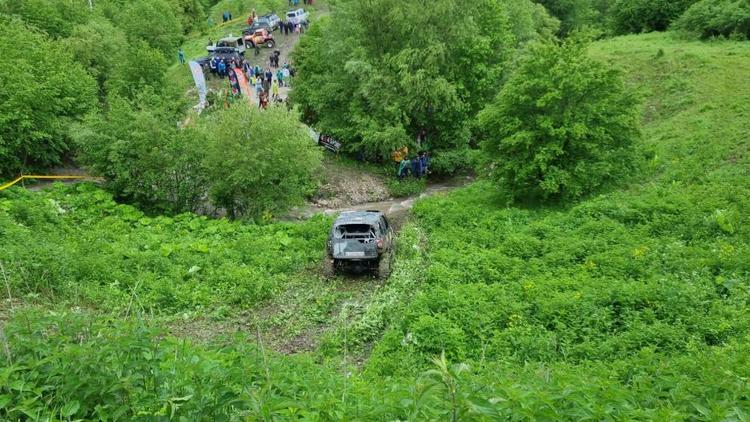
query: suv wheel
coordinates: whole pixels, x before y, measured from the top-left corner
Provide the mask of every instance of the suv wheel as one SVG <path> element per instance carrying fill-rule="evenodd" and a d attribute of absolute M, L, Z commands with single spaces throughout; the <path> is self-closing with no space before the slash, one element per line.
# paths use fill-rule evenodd
<path fill-rule="evenodd" d="M 332 278 L 336 276 L 335 260 L 326 254 L 323 261 L 323 266 L 322 270 L 324 278 Z"/>
<path fill-rule="evenodd" d="M 378 264 L 376 271 L 376 276 L 381 279 L 386 279 L 390 276 L 392 269 L 393 254 L 391 250 L 387 250 L 389 251 L 383 253 L 380 258 Z"/>
<path fill-rule="evenodd" d="M 274 42 L 272 40 L 268 40 L 270 41 L 267 41 L 266 46 L 268 48 L 273 48 L 274 46 Z"/>

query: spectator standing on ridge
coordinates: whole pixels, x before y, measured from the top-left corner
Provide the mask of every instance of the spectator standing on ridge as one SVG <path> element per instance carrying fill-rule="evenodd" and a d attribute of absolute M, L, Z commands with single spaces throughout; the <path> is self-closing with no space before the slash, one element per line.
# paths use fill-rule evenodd
<path fill-rule="evenodd" d="M 410 170 L 411 164 L 410 160 L 409 160 L 405 157 L 400 161 L 397 175 L 399 179 L 402 179 L 407 176 Z"/>
<path fill-rule="evenodd" d="M 273 80 L 271 88 L 272 88 L 272 98 L 273 100 L 277 100 L 279 97 L 279 85 L 278 80 Z"/>
<path fill-rule="evenodd" d="M 265 91 L 269 91 L 272 78 L 273 78 L 273 74 L 269 67 L 268 69 L 267 67 L 265 74 L 264 75 L 265 80 L 264 81 L 264 89 Z"/>
<path fill-rule="evenodd" d="M 178 51 L 178 57 L 180 64 L 185 64 L 185 53 L 183 49 L 181 47 Z"/>
<path fill-rule="evenodd" d="M 427 152 L 423 151 L 420 154 L 420 160 L 422 169 L 422 173 L 425 177 L 428 173 L 429 161 L 429 157 Z"/>
<path fill-rule="evenodd" d="M 221 79 L 223 79 L 226 73 L 226 64 L 224 60 L 219 60 L 218 65 L 218 72 Z"/>
<path fill-rule="evenodd" d="M 411 161 L 412 167 L 412 173 L 415 178 L 419 178 L 422 176 L 422 172 L 421 163 L 419 156 L 415 156 Z"/>
<path fill-rule="evenodd" d="M 224 11 L 222 16 L 223 22 L 224 23 L 225 23 L 230 20 L 229 16 L 230 16 L 228 11 Z"/>
<path fill-rule="evenodd" d="M 214 75 L 214 77 L 217 73 L 218 69 L 218 59 L 215 57 L 214 57 L 209 61 L 209 65 L 210 73 Z"/>
<path fill-rule="evenodd" d="M 256 95 L 260 96 L 260 95 L 263 91 L 262 82 L 262 78 L 259 76 L 258 75 L 255 79 L 255 85 Z"/>

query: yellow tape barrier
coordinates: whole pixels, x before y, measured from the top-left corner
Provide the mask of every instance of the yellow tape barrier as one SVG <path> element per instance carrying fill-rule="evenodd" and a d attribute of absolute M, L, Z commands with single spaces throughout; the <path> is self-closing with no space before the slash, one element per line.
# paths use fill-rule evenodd
<path fill-rule="evenodd" d="M 4 190 L 14 185 L 23 180 L 30 179 L 51 179 L 55 180 L 64 179 L 82 179 L 91 178 L 90 176 L 72 175 L 62 175 L 58 176 L 42 175 L 23 175 L 11 181 L 0 186 L 0 191 Z"/>

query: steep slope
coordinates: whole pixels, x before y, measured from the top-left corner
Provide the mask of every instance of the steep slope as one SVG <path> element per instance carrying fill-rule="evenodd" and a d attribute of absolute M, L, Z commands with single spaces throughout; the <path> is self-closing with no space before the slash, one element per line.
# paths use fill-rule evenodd
<path fill-rule="evenodd" d="M 407 374 L 430 367 L 431 357 L 444 351 L 453 361 L 467 361 L 481 368 L 502 397 L 524 396 L 520 406 L 536 417 L 568 417 L 679 418 L 696 412 L 718 418 L 738 417 L 749 404 L 734 377 L 748 376 L 745 362 L 750 356 L 749 346 L 750 228 L 747 223 L 750 216 L 750 44 L 725 42 L 707 44 L 674 40 L 668 33 L 616 38 L 593 45 L 592 54 L 625 69 L 633 87 L 644 97 L 644 136 L 639 148 L 643 154 L 642 171 L 620 187 L 565 208 L 505 208 L 493 187 L 483 182 L 444 198 L 423 201 L 414 209 L 430 243 L 422 291 L 376 347 L 367 369 L 377 375 Z M 547 414 L 546 406 L 565 411 Z M 717 360 L 710 365 L 698 364 L 708 359 Z M 719 380 L 717 370 L 730 375 Z"/>

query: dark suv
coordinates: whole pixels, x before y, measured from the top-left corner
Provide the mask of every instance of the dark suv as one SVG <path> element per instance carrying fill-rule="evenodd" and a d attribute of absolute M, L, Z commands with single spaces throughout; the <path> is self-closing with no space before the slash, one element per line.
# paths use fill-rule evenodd
<path fill-rule="evenodd" d="M 328 238 L 324 269 L 325 274 L 330 277 L 335 275 L 337 270 L 346 269 L 361 271 L 366 270 L 372 271 L 380 278 L 386 278 L 390 275 L 393 256 L 393 231 L 385 216 L 380 211 L 349 211 L 342 213 L 335 221 Z"/>
<path fill-rule="evenodd" d="M 280 24 L 281 22 L 278 16 L 274 13 L 269 14 L 257 17 L 250 25 L 243 30 L 243 33 L 246 35 L 251 33 L 258 29 L 265 29 L 269 32 L 279 29 Z"/>

